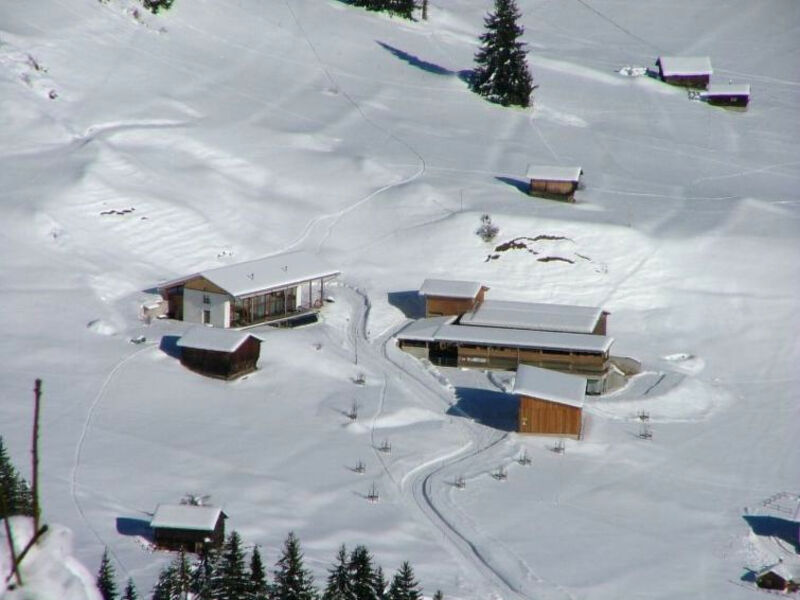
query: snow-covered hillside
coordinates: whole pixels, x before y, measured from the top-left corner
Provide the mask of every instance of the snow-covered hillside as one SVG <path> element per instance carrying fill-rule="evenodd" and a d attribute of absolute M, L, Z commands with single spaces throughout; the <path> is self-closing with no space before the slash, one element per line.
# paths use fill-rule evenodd
<path fill-rule="evenodd" d="M 285 533 L 294 529 L 319 580 L 341 544 L 365 543 L 389 573 L 409 559 L 429 596 L 439 587 L 450 598 L 747 598 L 753 593 L 741 577 L 765 557 L 754 552 L 743 508 L 781 491 L 799 492 L 798 402 L 800 246 L 800 5 L 789 0 L 520 1 L 537 91 L 533 110 L 500 108 L 468 92 L 465 82 L 489 1 L 431 0 L 429 22 L 409 22 L 355 9 L 337 0 L 179 0 L 164 14 L 133 13 L 134 0 L 8 0 L 0 5 L 0 366 L 0 432 L 19 467 L 27 464 L 33 379 L 44 378 L 42 470 L 45 518 L 73 529 L 77 557 L 91 568 L 108 545 L 121 574 L 148 591 L 169 555 L 145 551 L 130 530 L 161 502 L 175 502 L 187 492 L 207 494 L 231 516 L 227 523 L 274 562 Z M 620 393 L 590 400 L 586 439 L 553 454 L 550 441 L 507 431 L 515 412 L 507 375 L 430 369 L 394 348 L 390 336 L 406 318 L 395 306 L 427 277 L 467 278 L 489 284 L 495 297 L 604 306 L 617 353 L 640 359 L 646 371 Z M 233 384 L 203 379 L 158 349 L 159 338 L 183 332 L 184 323 L 138 321 L 145 290 L 172 276 L 292 249 L 316 252 L 343 273 L 320 325 L 266 332 L 259 371 Z M 752 102 L 746 113 L 713 108 L 653 79 L 617 73 L 624 66 L 650 66 L 660 54 L 710 55 L 717 80 L 752 84 Z M 574 206 L 530 197 L 519 190 L 528 164 L 581 165 L 586 186 Z M 572 261 L 538 261 L 531 253 L 511 250 L 487 261 L 494 248 L 473 234 L 484 212 L 501 228 L 496 242 L 543 235 L 540 252 Z M 640 410 L 651 414 L 652 441 L 638 439 Z M 382 496 L 376 505 L 363 499 L 373 482 Z M 502 483 L 489 475 L 502 464 L 510 476 Z M 533 459 L 531 467 L 514 462 L 524 448 Z M 345 416 L 355 400 L 360 408 L 356 423 Z M 374 450 L 385 439 L 392 443 L 391 455 Z M 362 476 L 350 468 L 360 459 L 368 467 Z"/>

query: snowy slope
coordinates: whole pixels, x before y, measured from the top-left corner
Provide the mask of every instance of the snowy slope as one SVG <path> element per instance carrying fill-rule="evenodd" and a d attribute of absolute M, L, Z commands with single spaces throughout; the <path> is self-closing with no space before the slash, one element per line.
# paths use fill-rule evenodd
<path fill-rule="evenodd" d="M 389 572 L 409 558 L 427 592 L 465 598 L 746 597 L 751 593 L 740 580 L 752 557 L 742 508 L 780 491 L 797 491 L 800 453 L 796 440 L 800 318 L 797 313 L 800 194 L 800 8 L 789 0 L 618 3 L 609 0 L 562 2 L 520 1 L 537 89 L 533 110 L 502 109 L 469 94 L 460 75 L 469 68 L 488 1 L 431 2 L 430 21 L 412 23 L 356 10 L 339 1 L 178 0 L 167 14 L 133 16 L 133 0 L 11 2 L 0 5 L 0 279 L 5 301 L 0 317 L 0 430 L 18 465 L 26 465 L 32 379 L 45 379 L 43 483 L 46 517 L 73 529 L 78 559 L 95 566 L 105 545 L 144 591 L 169 556 L 145 552 L 128 530 L 161 502 L 174 502 L 187 492 L 211 494 L 246 540 L 260 544 L 271 561 L 287 531 L 294 528 L 319 579 L 340 543 L 366 543 Z M 507 432 L 513 413 L 509 374 L 428 370 L 393 347 L 389 336 L 405 319 L 394 303 L 429 276 L 477 280 L 490 286 L 492 297 L 605 306 L 617 353 L 642 359 L 646 372 L 619 394 L 588 401 L 588 437 L 558 456 L 547 449 L 553 442 Z M 199 378 L 157 348 L 160 335 L 180 335 L 183 323 L 139 323 L 138 308 L 156 282 L 188 272 L 293 249 L 316 252 L 345 274 L 319 326 L 292 331 L 267 331 L 259 372 L 231 385 Z M 615 71 L 626 65 L 650 66 L 659 54 L 710 55 L 718 79 L 752 84 L 752 104 L 746 113 L 714 109 L 647 77 L 624 77 Z M 586 186 L 573 206 L 527 197 L 517 189 L 529 164 L 582 165 Z M 473 233 L 484 212 L 500 227 L 499 241 L 544 235 L 564 238 L 534 242 L 538 255 L 519 250 L 496 254 Z M 636 414 L 651 414 L 654 440 L 638 440 Z M 363 500 L 373 481 L 382 494 L 378 505 Z M 523 447 L 534 458 L 531 468 L 513 462 Z M 488 475 L 502 463 L 510 473 L 502 484 Z M 390 456 L 374 450 L 385 438 L 393 443 Z M 363 477 L 349 469 L 360 459 L 368 465 Z M 127 342 L 137 334 L 149 338 L 143 347 Z M 360 404 L 355 424 L 342 414 Z M 460 475 L 468 482 L 462 491 L 450 485 Z M 366 386 L 351 382 L 363 370 Z"/>

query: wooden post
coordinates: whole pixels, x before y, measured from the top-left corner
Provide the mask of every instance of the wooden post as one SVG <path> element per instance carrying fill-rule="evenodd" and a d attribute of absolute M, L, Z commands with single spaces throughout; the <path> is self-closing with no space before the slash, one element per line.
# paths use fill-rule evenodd
<path fill-rule="evenodd" d="M 422 20 L 428 20 L 428 10 L 427 12 L 428 6 L 428 0 L 422 0 Z"/>
<path fill-rule="evenodd" d="M 34 532 L 38 532 L 40 515 L 38 475 L 38 465 L 39 461 L 38 456 L 39 418 L 41 394 L 41 388 L 42 380 L 37 378 L 35 381 L 34 394 L 35 398 L 33 430 L 32 435 L 32 491 Z"/>
<path fill-rule="evenodd" d="M 6 515 L 3 520 L 6 532 L 8 547 L 9 545 L 10 554 L 12 565 L 12 573 L 6 578 L 6 582 L 11 578 L 12 574 L 16 576 L 17 583 L 20 587 L 23 584 L 18 565 L 18 559 L 16 555 L 16 550 L 14 546 L 13 535 L 10 525 L 9 518 L 11 516 L 6 514 L 7 510 L 4 494 L 0 493 L 0 506 Z"/>

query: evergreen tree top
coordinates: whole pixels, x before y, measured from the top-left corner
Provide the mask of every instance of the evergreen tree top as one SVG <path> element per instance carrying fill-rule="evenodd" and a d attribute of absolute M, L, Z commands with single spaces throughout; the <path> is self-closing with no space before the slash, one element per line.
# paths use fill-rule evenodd
<path fill-rule="evenodd" d="M 96 580 L 96 585 L 104 600 L 117 600 L 117 589 L 115 579 L 115 570 L 113 565 L 110 560 L 109 555 L 108 548 L 105 548 L 102 557 Z"/>

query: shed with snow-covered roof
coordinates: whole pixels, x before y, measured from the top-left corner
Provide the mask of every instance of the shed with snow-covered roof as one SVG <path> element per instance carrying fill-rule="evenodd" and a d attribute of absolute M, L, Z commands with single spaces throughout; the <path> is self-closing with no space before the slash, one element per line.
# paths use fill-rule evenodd
<path fill-rule="evenodd" d="M 242 376 L 255 370 L 260 354 L 261 339 L 246 332 L 202 326 L 195 326 L 178 339 L 177 345 L 181 350 L 181 362 L 185 367 L 207 376 L 229 380 Z"/>
<path fill-rule="evenodd" d="M 518 432 L 580 438 L 582 431 L 582 415 L 586 386 L 585 378 L 527 365 L 519 365 L 512 393 L 519 396 Z"/>
<path fill-rule="evenodd" d="M 332 268 L 314 255 L 302 250 L 201 271 L 160 284 L 157 289 L 168 303 L 168 316 L 175 319 L 205 324 L 223 328 L 248 326 L 260 323 L 289 320 L 315 312 L 323 305 L 325 283 L 339 275 L 340 271 Z"/>
<path fill-rule="evenodd" d="M 574 194 L 580 184 L 580 178 L 583 173 L 582 168 L 578 166 L 571 167 L 534 165 L 528 167 L 526 176 L 530 181 L 529 193 L 533 195 L 570 201 L 574 201 Z"/>
<path fill-rule="evenodd" d="M 720 106 L 740 107 L 743 108 L 749 104 L 750 94 L 750 84 L 711 84 L 706 91 L 700 92 L 700 98 L 710 104 Z"/>
<path fill-rule="evenodd" d="M 419 293 L 425 299 L 426 309 L 426 317 L 432 317 L 454 315 L 458 315 L 468 311 L 484 300 L 484 294 L 489 288 L 478 282 L 471 281 L 436 279 L 426 279 L 420 288 Z"/>
<path fill-rule="evenodd" d="M 465 325 L 506 328 L 527 329 L 532 330 L 605 335 L 608 312 L 598 307 L 499 300 L 490 299 L 483 302 L 470 311 L 461 316 L 459 323 Z"/>
<path fill-rule="evenodd" d="M 224 522 L 227 517 L 220 507 L 202 506 L 187 504 L 159 504 L 150 522 L 150 526 L 153 531 L 154 541 L 158 547 L 170 550 L 182 550 L 190 552 L 200 552 L 207 548 L 218 548 L 223 544 L 225 533 L 225 526 Z"/>
<path fill-rule="evenodd" d="M 676 56 L 660 56 L 655 63 L 659 70 L 659 78 L 669 84 L 693 88 L 705 89 L 708 85 L 713 71 L 709 57 L 704 56 L 698 57 Z"/>

